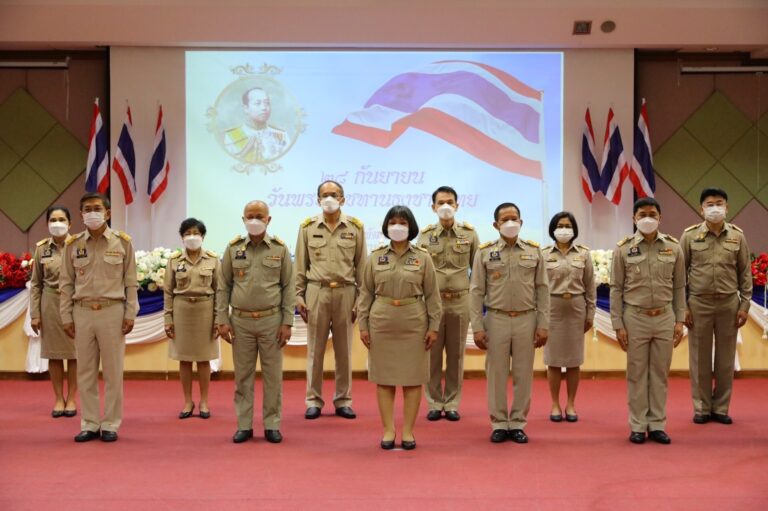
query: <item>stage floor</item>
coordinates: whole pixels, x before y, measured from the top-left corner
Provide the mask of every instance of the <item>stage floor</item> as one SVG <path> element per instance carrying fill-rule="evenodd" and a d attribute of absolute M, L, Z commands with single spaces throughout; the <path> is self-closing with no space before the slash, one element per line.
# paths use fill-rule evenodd
<path fill-rule="evenodd" d="M 338 508 L 448 510 L 454 509 L 617 510 L 768 510 L 768 413 L 765 405 L 768 379 L 737 379 L 731 411 L 733 426 L 692 424 L 688 379 L 672 379 L 668 409 L 671 446 L 629 444 L 624 380 L 583 380 L 577 404 L 579 423 L 550 423 L 547 381 L 536 379 L 528 428 L 530 444 L 491 444 L 484 379 L 466 381 L 460 422 L 427 422 L 423 403 L 415 433 L 419 445 L 415 451 L 381 451 L 379 445 L 380 427 L 372 383 L 355 380 L 353 396 L 358 419 L 349 421 L 332 415 L 332 405 L 316 422 L 303 419 L 304 381 L 287 381 L 284 388 L 283 443 L 275 446 L 263 440 L 260 419 L 260 383 L 257 388 L 256 440 L 235 446 L 230 439 L 236 428 L 232 403 L 233 381 L 212 382 L 210 420 L 175 418 L 183 403 L 179 381 L 126 381 L 124 421 L 118 442 L 77 444 L 71 439 L 79 430 L 79 418 L 51 418 L 52 394 L 49 381 L 0 381 L 0 511 L 63 509 L 94 510 L 222 510 Z M 332 396 L 332 382 L 326 380 L 325 395 Z"/>

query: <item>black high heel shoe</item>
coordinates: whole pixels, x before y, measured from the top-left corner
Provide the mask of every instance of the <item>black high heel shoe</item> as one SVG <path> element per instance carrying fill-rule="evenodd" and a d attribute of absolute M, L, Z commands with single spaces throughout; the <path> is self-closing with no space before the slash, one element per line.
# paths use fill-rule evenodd
<path fill-rule="evenodd" d="M 186 419 L 192 416 L 195 406 L 193 402 L 192 408 L 188 411 L 183 411 L 179 413 L 179 419 Z"/>
<path fill-rule="evenodd" d="M 199 413 L 199 417 L 202 419 L 208 419 L 211 417 L 211 413 L 209 409 L 209 411 L 202 411 L 202 409 Z"/>
<path fill-rule="evenodd" d="M 408 441 L 404 440 L 401 442 L 401 446 L 403 450 L 414 450 L 416 447 L 416 443 L 415 439 L 411 441 Z"/>

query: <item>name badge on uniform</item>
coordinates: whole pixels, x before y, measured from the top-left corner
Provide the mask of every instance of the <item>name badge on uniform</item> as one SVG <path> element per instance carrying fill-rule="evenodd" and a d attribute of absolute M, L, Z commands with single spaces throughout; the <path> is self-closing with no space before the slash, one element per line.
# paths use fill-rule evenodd
<path fill-rule="evenodd" d="M 378 257 L 378 261 L 377 264 L 380 265 L 384 265 L 389 263 L 387 255 L 383 255 Z"/>
<path fill-rule="evenodd" d="M 281 260 L 281 256 L 277 255 L 270 255 L 266 256 L 267 261 L 268 260 L 280 261 Z"/>
<path fill-rule="evenodd" d="M 585 260 L 584 256 L 577 255 L 573 257 L 574 262 L 575 261 L 585 261 Z"/>
<path fill-rule="evenodd" d="M 421 261 L 417 258 L 418 257 L 410 256 L 405 260 L 405 265 L 419 266 Z"/>
<path fill-rule="evenodd" d="M 658 250 L 659 255 L 673 255 L 673 249 L 671 248 L 664 248 Z"/>
<path fill-rule="evenodd" d="M 705 242 L 705 238 L 703 234 L 702 234 L 693 240 L 693 242 Z"/>
<path fill-rule="evenodd" d="M 559 260 L 555 257 L 552 257 L 548 258 L 546 262 L 556 262 Z"/>
<path fill-rule="evenodd" d="M 456 245 L 458 246 L 465 245 L 469 245 L 471 242 L 471 240 L 467 239 L 457 239 L 456 241 Z"/>
<path fill-rule="evenodd" d="M 105 256 L 122 256 L 122 252 L 116 251 L 105 251 Z"/>
<path fill-rule="evenodd" d="M 520 260 L 534 260 L 536 257 L 532 254 L 521 254 L 520 256 Z"/>
<path fill-rule="evenodd" d="M 184 262 L 180 262 L 176 270 L 177 274 L 179 272 L 186 272 L 187 270 L 187 269 Z"/>
<path fill-rule="evenodd" d="M 489 255 L 489 260 L 492 261 L 500 261 L 501 259 L 500 252 L 498 251 L 491 251 Z"/>
<path fill-rule="evenodd" d="M 432 245 L 438 245 L 439 243 L 439 239 L 437 235 L 433 234 L 432 233 L 429 237 L 429 244 Z"/>
<path fill-rule="evenodd" d="M 48 257 L 52 257 L 52 249 L 50 248 L 48 248 L 43 251 L 42 257 L 46 258 Z"/>
<path fill-rule="evenodd" d="M 355 232 L 342 232 L 340 235 L 341 239 L 354 239 L 355 234 L 353 233 Z"/>
<path fill-rule="evenodd" d="M 84 258 L 88 257 L 87 251 L 88 250 L 84 247 L 80 248 L 76 248 L 76 258 Z"/>
<path fill-rule="evenodd" d="M 729 238 L 731 239 L 726 239 L 725 242 L 726 243 L 738 244 L 739 242 L 740 241 L 736 238 Z"/>
<path fill-rule="evenodd" d="M 640 247 L 638 246 L 634 246 L 630 248 L 628 252 L 628 257 L 637 256 L 641 255 Z"/>
<path fill-rule="evenodd" d="M 236 251 L 235 255 L 235 259 L 243 260 L 246 259 L 246 254 L 245 250 L 241 249 L 240 249 Z"/>
<path fill-rule="evenodd" d="M 321 234 L 313 234 L 313 238 L 323 238 L 323 235 Z"/>

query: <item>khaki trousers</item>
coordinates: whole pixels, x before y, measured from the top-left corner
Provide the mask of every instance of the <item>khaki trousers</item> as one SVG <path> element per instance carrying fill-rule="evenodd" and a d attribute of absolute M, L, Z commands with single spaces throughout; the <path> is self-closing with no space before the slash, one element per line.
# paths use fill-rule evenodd
<path fill-rule="evenodd" d="M 694 323 L 689 332 L 689 363 L 694 413 L 706 415 L 713 413 L 728 414 L 734 375 L 737 337 L 736 316 L 740 303 L 737 293 L 727 297 L 718 298 L 690 295 L 688 303 Z M 714 371 L 713 368 L 713 335 L 714 337 Z M 712 385 L 714 376 L 714 391 Z"/>
<path fill-rule="evenodd" d="M 257 360 L 261 357 L 261 363 L 263 390 L 262 399 L 263 429 L 276 430 L 280 428 L 282 397 L 282 353 L 277 337 L 282 321 L 282 314 L 278 313 L 257 319 L 248 317 L 230 316 L 230 321 L 234 331 L 235 339 L 232 344 L 235 382 L 234 402 L 239 431 L 253 429 L 254 393 L 254 383 Z"/>
<path fill-rule="evenodd" d="M 524 429 L 527 423 L 527 416 L 530 406 L 533 376 L 533 368 L 535 348 L 534 337 L 536 326 L 536 312 L 532 311 L 515 317 L 489 311 L 484 318 L 488 346 L 486 358 L 486 369 L 488 396 L 488 408 L 491 419 L 492 429 Z M 507 382 L 510 372 L 510 355 L 511 359 L 513 383 L 513 400 L 511 409 L 508 413 L 507 390 Z"/>
<path fill-rule="evenodd" d="M 442 300 L 443 313 L 436 343 L 432 347 L 430 351 L 430 379 L 426 389 L 426 397 L 430 410 L 457 411 L 460 403 L 463 380 L 463 363 L 469 320 L 469 296 L 465 295 L 459 298 Z M 443 353 L 445 353 L 445 385 L 442 384 L 443 374 Z"/>
<path fill-rule="evenodd" d="M 329 335 L 331 333 L 335 359 L 335 391 L 333 402 L 336 408 L 351 406 L 351 382 L 352 378 L 351 359 L 351 347 L 353 328 L 352 315 L 357 291 L 353 285 L 336 288 L 324 287 L 310 282 L 307 287 L 305 299 L 308 311 L 307 381 L 307 386 L 305 403 L 307 407 L 323 407 L 324 403 L 322 396 L 323 373 L 324 357 Z"/>
<path fill-rule="evenodd" d="M 73 311 L 73 318 L 75 329 L 75 344 L 77 363 L 77 376 L 82 408 L 81 419 L 81 430 L 96 432 L 100 430 L 117 432 L 122 422 L 123 406 L 123 374 L 125 347 L 125 338 L 122 331 L 125 307 L 118 303 L 95 310 L 75 304 Z M 104 413 L 101 417 L 98 377 L 100 361 L 102 366 L 105 391 L 104 402 Z"/>
<path fill-rule="evenodd" d="M 631 431 L 640 432 L 664 430 L 666 423 L 666 405 L 668 390 L 668 378 L 674 346 L 673 338 L 675 319 L 671 306 L 667 305 L 664 312 L 657 316 L 651 317 L 632 306 L 627 306 L 622 317 L 628 334 L 627 369 L 629 420 Z"/>

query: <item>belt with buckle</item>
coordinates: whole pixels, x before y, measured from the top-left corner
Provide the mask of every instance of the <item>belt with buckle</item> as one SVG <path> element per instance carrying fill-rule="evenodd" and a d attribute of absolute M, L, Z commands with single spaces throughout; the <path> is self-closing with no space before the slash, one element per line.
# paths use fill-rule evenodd
<path fill-rule="evenodd" d="M 408 305 L 418 302 L 421 298 L 421 296 L 409 297 L 408 298 L 396 299 L 391 298 L 382 296 L 377 296 L 376 299 L 384 302 L 390 305 L 396 306 L 396 307 Z"/>
<path fill-rule="evenodd" d="M 243 317 L 249 317 L 254 319 L 258 319 L 276 314 L 280 311 L 280 307 L 275 307 L 268 309 L 260 311 L 249 311 L 233 307 L 232 306 L 233 312 L 236 316 Z"/>
<path fill-rule="evenodd" d="M 212 300 L 213 295 L 190 296 L 180 295 L 178 294 L 173 297 L 178 298 L 193 303 Z"/>
<path fill-rule="evenodd" d="M 352 284 L 348 283 L 344 281 L 312 281 L 310 282 L 316 284 L 322 287 L 327 287 L 332 289 L 344 287 Z"/>
<path fill-rule="evenodd" d="M 636 306 L 630 306 L 635 310 L 640 313 L 650 317 L 654 317 L 658 316 L 662 314 L 667 310 L 667 306 L 659 308 L 648 309 Z"/>
<path fill-rule="evenodd" d="M 704 298 L 715 299 L 719 299 L 728 298 L 733 296 L 737 293 L 735 292 L 731 292 L 733 293 L 703 293 L 699 294 L 699 293 L 692 295 L 695 296 Z"/>
<path fill-rule="evenodd" d="M 523 315 L 534 311 L 536 309 L 530 309 L 522 311 L 507 311 L 499 309 L 492 308 L 490 307 L 486 307 L 486 310 L 492 312 L 499 314 L 506 315 L 511 317 L 515 317 Z"/>
<path fill-rule="evenodd" d="M 464 296 L 468 294 L 468 290 L 463 290 L 459 291 L 450 291 L 440 292 L 441 298 L 444 299 L 449 300 L 459 298 Z"/>
<path fill-rule="evenodd" d="M 86 308 L 90 308 L 92 310 L 97 311 L 109 306 L 120 303 L 120 304 L 124 303 L 124 300 L 114 299 L 81 299 L 74 302 L 77 306 Z"/>
<path fill-rule="evenodd" d="M 583 293 L 563 293 L 561 294 L 553 294 L 550 296 L 554 296 L 562 298 L 566 300 L 569 300 L 573 298 L 578 297 L 583 295 Z"/>
<path fill-rule="evenodd" d="M 60 290 L 57 288 L 49 286 L 44 286 L 42 291 L 50 294 L 60 294 Z"/>

